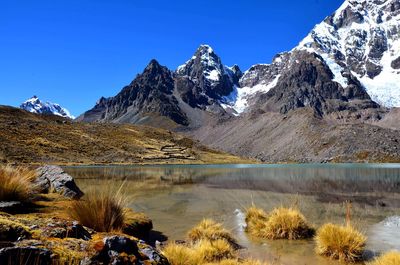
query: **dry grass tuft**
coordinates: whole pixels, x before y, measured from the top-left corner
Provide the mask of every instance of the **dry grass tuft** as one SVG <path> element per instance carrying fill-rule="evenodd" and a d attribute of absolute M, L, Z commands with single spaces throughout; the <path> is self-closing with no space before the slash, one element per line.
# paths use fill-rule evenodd
<path fill-rule="evenodd" d="M 314 231 L 308 224 L 305 218 L 298 210 L 291 208 L 284 208 L 282 207 L 274 209 L 268 216 L 262 209 L 252 206 L 247 211 L 246 215 L 247 231 L 254 236 L 269 239 L 285 239 L 294 240 L 308 238 L 312 236 Z"/>
<path fill-rule="evenodd" d="M 218 239 L 213 241 L 207 240 L 202 240 L 195 244 L 194 247 L 195 252 L 199 259 L 203 261 L 203 262 L 207 262 L 220 261 L 220 260 L 234 258 L 235 256 L 235 252 L 229 242 L 228 242 L 224 239 Z"/>
<path fill-rule="evenodd" d="M 366 241 L 366 237 L 358 231 L 351 226 L 341 226 L 328 223 L 319 228 L 316 234 L 315 240 L 316 242 L 316 252 L 321 255 L 329 257 L 333 259 L 337 259 L 344 262 L 354 262 L 360 260 L 362 256 L 364 249 Z"/>
<path fill-rule="evenodd" d="M 169 261 L 171 265 L 236 265 L 240 264 L 249 265 L 264 265 L 260 262 L 252 260 L 239 260 L 237 250 L 234 248 L 238 245 L 231 243 L 235 241 L 231 235 L 219 224 L 210 219 L 206 219 L 201 222 L 188 233 L 190 241 L 188 244 L 169 243 L 162 251 Z"/>
<path fill-rule="evenodd" d="M 202 263 L 202 260 L 201 260 L 199 255 L 197 255 L 195 250 L 185 245 L 178 244 L 174 243 L 169 243 L 162 251 L 165 256 L 168 260 L 171 265 L 197 265 Z"/>
<path fill-rule="evenodd" d="M 73 201 L 69 213 L 70 217 L 78 221 L 83 225 L 91 228 L 99 232 L 121 231 L 124 225 L 125 217 L 125 209 L 126 203 L 119 189 L 116 191 L 112 188 L 98 188 L 87 192 L 81 200 Z"/>
<path fill-rule="evenodd" d="M 400 263 L 400 252 L 396 251 L 391 251 L 381 256 L 376 258 L 373 262 L 367 264 L 370 265 L 399 265 Z"/>
<path fill-rule="evenodd" d="M 222 225 L 210 219 L 204 219 L 195 227 L 191 229 L 188 233 L 188 238 L 194 243 L 199 241 L 204 240 L 214 241 L 219 239 L 223 239 L 233 245 L 236 245 L 236 241 L 229 232 L 225 229 L 224 229 Z"/>
<path fill-rule="evenodd" d="M 32 182 L 36 177 L 36 172 L 32 170 L 28 169 L 24 167 L 14 167 L 7 165 L 0 165 L 0 201 L 15 201 L 26 202 L 31 200 L 32 195 L 34 192 L 34 186 Z"/>
<path fill-rule="evenodd" d="M 246 216 L 245 220 L 247 225 L 246 229 L 247 231 L 248 232 L 254 236 L 258 236 L 258 231 L 260 231 L 265 228 L 268 218 L 268 214 L 263 210 L 254 206 L 251 207 L 246 210 Z"/>

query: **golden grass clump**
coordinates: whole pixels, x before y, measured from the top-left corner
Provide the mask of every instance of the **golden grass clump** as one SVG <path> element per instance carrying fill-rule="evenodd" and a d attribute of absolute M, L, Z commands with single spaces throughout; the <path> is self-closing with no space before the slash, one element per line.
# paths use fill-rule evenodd
<path fill-rule="evenodd" d="M 246 216 L 245 220 L 247 225 L 246 229 L 247 231 L 248 232 L 254 236 L 258 236 L 259 231 L 263 230 L 265 228 L 268 218 L 268 214 L 263 210 L 254 206 L 249 207 L 246 212 Z"/>
<path fill-rule="evenodd" d="M 234 238 L 230 235 L 228 231 L 223 228 L 221 224 L 215 222 L 209 219 L 205 219 L 199 223 L 196 227 L 189 231 L 188 236 L 191 241 L 186 244 L 169 243 L 162 251 L 166 258 L 167 258 L 171 265 L 251 265 L 268 265 L 258 261 L 252 260 L 242 260 L 238 258 L 237 248 Z"/>
<path fill-rule="evenodd" d="M 222 225 L 210 219 L 204 219 L 195 227 L 191 229 L 188 233 L 188 238 L 193 242 L 197 242 L 201 240 L 205 240 L 214 241 L 219 239 L 223 239 L 233 245 L 236 245 L 236 241 L 229 232 L 225 229 L 224 229 Z"/>
<path fill-rule="evenodd" d="M 329 223 L 324 225 L 320 228 L 317 231 L 315 239 L 316 243 L 316 252 L 321 255 L 329 257 L 333 259 L 337 259 L 344 262 L 354 262 L 361 259 L 364 249 L 366 241 L 366 237 L 361 233 L 349 225 L 345 226 L 336 225 Z"/>
<path fill-rule="evenodd" d="M 246 215 L 247 231 L 254 236 L 269 239 L 285 239 L 294 240 L 308 238 L 312 236 L 314 231 L 308 224 L 305 218 L 298 210 L 291 208 L 286 208 L 282 207 L 274 209 L 270 214 L 266 214 L 262 209 L 252 206 L 247 211 Z"/>
<path fill-rule="evenodd" d="M 399 265 L 400 263 L 400 252 L 396 251 L 390 251 L 381 256 L 376 258 L 375 260 L 370 263 L 367 264 L 369 265 Z"/>
<path fill-rule="evenodd" d="M 171 265 L 187 265 L 214 264 L 220 264 L 221 261 L 228 259 L 232 259 L 236 257 L 235 251 L 232 247 L 227 241 L 223 239 L 219 239 L 212 241 L 205 239 L 189 245 L 185 245 L 173 243 L 168 244 L 163 250 L 163 253 L 167 258 Z"/>
<path fill-rule="evenodd" d="M 201 260 L 198 260 L 199 256 L 195 254 L 195 250 L 185 245 L 178 244 L 174 243 L 169 243 L 162 251 L 165 256 L 168 260 L 171 265 L 196 265 L 201 264 Z"/>
<path fill-rule="evenodd" d="M 16 201 L 25 202 L 30 201 L 31 197 L 34 192 L 34 187 L 33 182 L 36 177 L 36 174 L 34 170 L 31 170 L 24 167 L 14 167 L 7 165 L 0 165 L 0 201 Z"/>
<path fill-rule="evenodd" d="M 207 240 L 202 240 L 195 244 L 194 248 L 196 255 L 198 255 L 199 259 L 204 262 L 208 262 L 219 261 L 225 259 L 229 259 L 235 257 L 235 252 L 229 242 L 228 242 L 224 239 L 219 239 L 212 241 L 205 239 Z"/>
<path fill-rule="evenodd" d="M 116 191 L 111 188 L 97 188 L 86 193 L 84 197 L 80 200 L 73 201 L 69 210 L 70 217 L 78 221 L 83 225 L 91 228 L 99 232 L 121 231 L 125 222 L 125 209 L 126 203 L 120 193 L 120 190 Z"/>

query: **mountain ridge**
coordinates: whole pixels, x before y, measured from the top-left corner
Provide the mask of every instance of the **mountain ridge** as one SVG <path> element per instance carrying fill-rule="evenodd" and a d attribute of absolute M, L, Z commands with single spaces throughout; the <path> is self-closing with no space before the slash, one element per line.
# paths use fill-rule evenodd
<path fill-rule="evenodd" d="M 257 64 L 242 72 L 238 66 L 228 67 L 209 45 L 201 44 L 192 57 L 174 71 L 164 68 L 170 73 L 168 83 L 158 71 L 155 78 L 170 87 L 155 99 L 148 93 L 143 95 L 143 100 L 137 100 L 135 95 L 146 87 L 159 92 L 158 86 L 151 86 L 151 78 L 146 76 L 119 101 L 100 110 L 101 115 L 110 115 L 111 119 L 90 119 L 90 113 L 98 108 L 99 104 L 79 117 L 78 121 L 117 122 L 138 123 L 180 131 L 216 148 L 236 154 L 258 158 L 264 161 L 275 162 L 286 161 L 285 155 L 294 161 L 303 161 L 300 155 L 309 148 L 305 143 L 315 149 L 309 161 L 342 161 L 337 157 L 342 156 L 350 161 L 356 161 L 359 154 L 372 154 L 375 148 L 380 156 L 395 158 L 400 154 L 389 146 L 400 147 L 393 125 L 397 119 L 398 112 L 389 110 L 400 104 L 400 22 L 400 5 L 397 0 L 364 0 L 356 1 L 346 0 L 339 9 L 319 24 L 292 50 L 277 54 L 270 64 Z M 304 137 L 303 141 L 280 141 L 291 134 L 291 130 L 301 132 L 297 137 Z M 336 146 L 320 145 L 341 138 L 351 140 L 356 144 L 340 143 Z M 374 142 L 369 146 L 352 137 L 354 132 Z M 173 106 L 174 112 L 166 111 L 153 107 L 154 102 L 158 105 Z M 276 149 L 284 152 L 269 152 L 269 146 L 275 146 L 274 142 L 279 143 Z M 131 108 L 142 102 L 141 111 Z M 185 119 L 171 118 L 171 112 Z M 310 125 L 305 128 L 293 121 Z M 291 123 L 287 123 L 287 117 L 294 117 Z M 262 126 L 273 126 L 274 130 L 266 129 Z M 385 134 L 391 135 L 391 139 L 383 139 Z M 123 108 L 123 115 L 114 109 Z M 137 77 L 131 84 L 139 82 Z M 319 138 L 320 144 L 313 143 Z M 379 91 L 385 92 L 382 97 Z"/>

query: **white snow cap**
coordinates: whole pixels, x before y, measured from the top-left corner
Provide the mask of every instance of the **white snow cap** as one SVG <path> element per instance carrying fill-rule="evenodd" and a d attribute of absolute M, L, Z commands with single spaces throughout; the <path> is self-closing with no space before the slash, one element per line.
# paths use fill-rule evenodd
<path fill-rule="evenodd" d="M 23 109 L 32 113 L 41 114 L 51 114 L 59 116 L 68 118 L 72 119 L 76 118 L 66 109 L 61 107 L 59 104 L 48 102 L 43 103 L 35 94 L 34 96 L 30 98 L 24 102 L 20 105 L 20 108 Z"/>

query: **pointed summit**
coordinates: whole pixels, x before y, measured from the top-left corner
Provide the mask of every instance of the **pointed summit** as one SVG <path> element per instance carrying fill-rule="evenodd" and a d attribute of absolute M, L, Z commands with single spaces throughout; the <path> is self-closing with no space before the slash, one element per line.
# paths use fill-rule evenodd
<path fill-rule="evenodd" d="M 235 86 L 237 86 L 238 78 L 232 78 L 237 75 L 228 67 L 224 66 L 221 59 L 209 45 L 201 44 L 190 59 L 184 64 L 178 67 L 177 72 L 179 77 L 189 79 L 191 83 L 192 81 L 197 88 L 194 93 L 198 93 L 207 96 L 209 99 L 207 104 L 212 104 L 215 100 L 219 100 L 223 97 L 228 95 L 233 91 Z M 198 97 L 198 95 L 193 95 L 190 97 Z"/>

